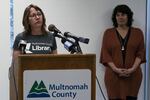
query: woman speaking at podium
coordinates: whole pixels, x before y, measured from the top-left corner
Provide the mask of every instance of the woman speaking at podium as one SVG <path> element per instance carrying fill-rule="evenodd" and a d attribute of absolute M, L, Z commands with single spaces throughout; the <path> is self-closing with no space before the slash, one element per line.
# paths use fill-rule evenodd
<path fill-rule="evenodd" d="M 24 11 L 22 23 L 24 28 L 24 31 L 18 34 L 16 37 L 13 45 L 13 49 L 12 62 L 11 66 L 9 70 L 10 84 L 10 100 L 18 100 L 17 92 L 17 88 L 15 78 L 15 68 L 14 63 L 19 54 L 26 54 L 45 54 L 57 54 L 57 46 L 55 38 L 52 33 L 48 32 L 46 29 L 46 21 L 45 16 L 41 8 L 40 8 L 36 5 L 31 4 L 27 7 L 26 7 L 25 11 Z"/>
<path fill-rule="evenodd" d="M 24 31 L 16 36 L 13 47 L 13 59 L 15 59 L 19 54 L 24 53 L 42 54 L 57 54 L 57 47 L 55 38 L 50 32 L 46 31 L 46 21 L 45 16 L 42 10 L 38 6 L 31 4 L 25 9 L 24 13 L 22 23 L 24 27 Z"/>

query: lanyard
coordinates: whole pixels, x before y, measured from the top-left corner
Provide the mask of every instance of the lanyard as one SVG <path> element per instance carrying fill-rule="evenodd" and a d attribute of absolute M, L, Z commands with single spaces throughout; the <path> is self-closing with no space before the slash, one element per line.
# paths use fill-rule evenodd
<path fill-rule="evenodd" d="M 116 32 L 118 37 L 121 45 L 121 51 L 122 51 L 126 50 L 126 46 L 129 38 L 130 32 L 130 27 L 127 34 L 124 39 L 123 37 L 122 39 L 122 37 L 116 29 Z"/>

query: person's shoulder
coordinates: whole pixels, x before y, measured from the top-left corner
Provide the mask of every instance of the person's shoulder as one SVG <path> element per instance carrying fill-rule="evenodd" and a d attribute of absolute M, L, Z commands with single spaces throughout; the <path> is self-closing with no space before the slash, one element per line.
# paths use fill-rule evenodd
<path fill-rule="evenodd" d="M 116 30 L 115 29 L 114 27 L 110 27 L 110 28 L 105 29 L 108 31 Z"/>
<path fill-rule="evenodd" d="M 131 31 L 133 31 L 133 33 L 139 34 L 143 34 L 142 30 L 138 27 L 131 27 Z"/>
<path fill-rule="evenodd" d="M 116 30 L 113 26 L 112 28 L 107 28 L 104 33 L 105 35 L 109 35 L 113 34 Z"/>
<path fill-rule="evenodd" d="M 131 31 L 132 29 L 133 31 L 142 33 L 142 30 L 138 27 L 131 27 Z"/>
<path fill-rule="evenodd" d="M 56 38 L 55 37 L 52 32 L 47 32 L 46 37 L 52 39 Z"/>
<path fill-rule="evenodd" d="M 16 38 L 23 38 L 23 32 L 19 33 L 16 35 Z"/>
<path fill-rule="evenodd" d="M 49 32 L 47 32 L 47 35 L 50 37 L 54 36 L 53 35 L 53 33 Z"/>

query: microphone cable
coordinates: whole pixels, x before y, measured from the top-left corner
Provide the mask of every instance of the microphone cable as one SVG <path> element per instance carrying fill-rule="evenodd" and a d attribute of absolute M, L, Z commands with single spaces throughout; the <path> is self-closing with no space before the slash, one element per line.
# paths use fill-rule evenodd
<path fill-rule="evenodd" d="M 12 76 L 13 80 L 11 81 L 14 81 L 14 85 L 16 97 L 16 100 L 20 100 L 18 98 L 18 90 L 17 89 L 15 76 L 14 69 L 14 61 L 12 61 L 12 64 L 9 70 L 9 79 L 10 81 L 11 73 L 12 71 Z M 11 68 L 12 66 L 12 70 L 11 72 Z M 11 98 L 11 97 L 10 96 L 10 98 Z"/>
<path fill-rule="evenodd" d="M 100 90 L 104 100 L 106 100 L 106 98 L 103 92 L 99 81 L 96 75 L 96 80 L 98 84 Z"/>

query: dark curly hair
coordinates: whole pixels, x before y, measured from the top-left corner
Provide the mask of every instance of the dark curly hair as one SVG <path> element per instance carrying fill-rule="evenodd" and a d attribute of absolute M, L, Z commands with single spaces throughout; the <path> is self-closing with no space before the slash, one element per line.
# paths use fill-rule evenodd
<path fill-rule="evenodd" d="M 41 12 L 43 17 L 43 23 L 41 29 L 44 34 L 47 33 L 46 28 L 46 21 L 45 16 L 41 8 L 40 9 L 37 5 L 31 4 L 27 7 L 26 7 L 25 11 L 24 11 L 22 23 L 24 27 L 24 32 L 23 32 L 26 37 L 27 35 L 31 34 L 31 28 L 29 23 L 29 19 L 30 9 L 32 8 L 36 9 L 36 10 Z"/>
<path fill-rule="evenodd" d="M 118 24 L 116 20 L 116 15 L 119 11 L 120 12 L 124 14 L 127 14 L 128 19 L 127 24 L 127 26 L 130 26 L 128 27 L 132 26 L 133 18 L 133 13 L 130 8 L 126 5 L 122 4 L 124 5 L 119 5 L 115 7 L 113 11 L 112 18 L 113 25 L 114 27 L 118 27 Z"/>

